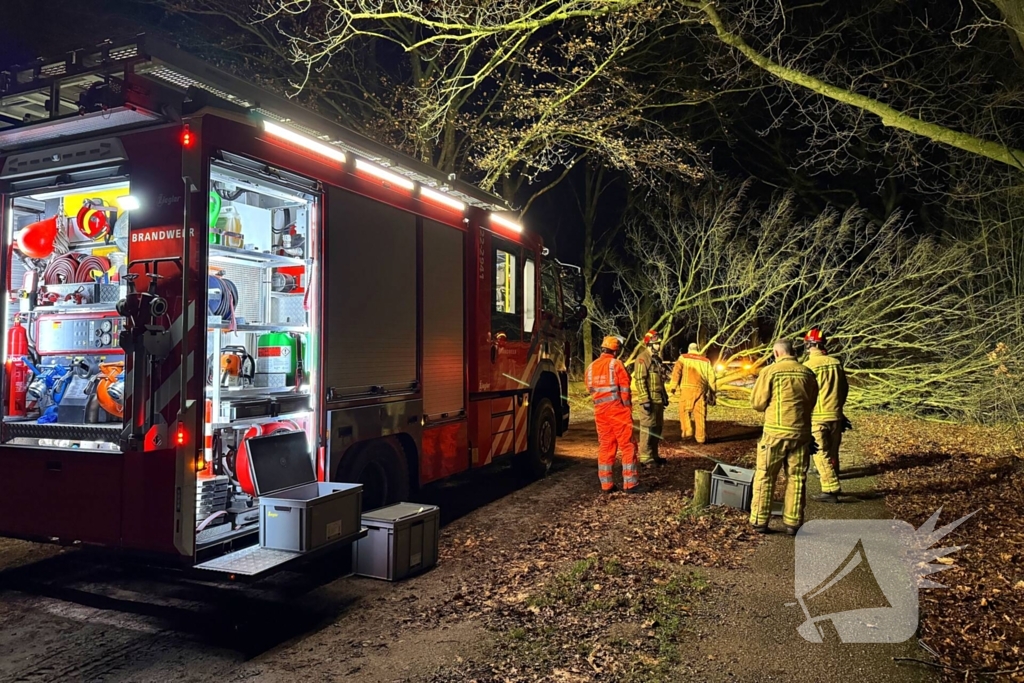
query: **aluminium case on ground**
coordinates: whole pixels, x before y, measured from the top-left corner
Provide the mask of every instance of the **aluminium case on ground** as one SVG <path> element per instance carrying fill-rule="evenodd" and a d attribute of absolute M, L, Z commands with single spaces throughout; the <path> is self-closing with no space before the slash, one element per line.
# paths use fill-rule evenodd
<path fill-rule="evenodd" d="M 434 566 L 437 562 L 440 513 L 438 506 L 424 505 L 404 502 L 364 513 L 362 517 L 362 524 L 368 531 L 366 536 L 353 545 L 353 571 L 358 575 L 392 581 L 396 581 Z"/>

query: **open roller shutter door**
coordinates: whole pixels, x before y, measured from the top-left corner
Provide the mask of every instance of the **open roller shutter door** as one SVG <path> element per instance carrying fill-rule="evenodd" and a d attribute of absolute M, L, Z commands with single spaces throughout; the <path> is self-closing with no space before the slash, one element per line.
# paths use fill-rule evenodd
<path fill-rule="evenodd" d="M 457 229 L 429 220 L 423 220 L 423 390 L 424 412 L 428 419 L 435 420 L 459 416 L 464 413 L 464 283 L 463 278 L 464 256 L 464 234 Z"/>
<path fill-rule="evenodd" d="M 331 401 L 414 390 L 417 378 L 417 297 L 416 218 L 412 214 L 337 188 L 330 188 L 328 194 L 328 228 L 325 270 L 327 308 L 325 312 L 325 385 Z"/>

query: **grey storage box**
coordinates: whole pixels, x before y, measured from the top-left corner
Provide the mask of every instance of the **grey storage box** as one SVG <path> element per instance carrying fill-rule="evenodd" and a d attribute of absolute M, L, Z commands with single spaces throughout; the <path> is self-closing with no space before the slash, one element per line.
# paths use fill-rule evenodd
<path fill-rule="evenodd" d="M 439 527 L 439 507 L 404 502 L 364 513 L 362 517 L 362 525 L 367 528 L 367 535 L 353 545 L 353 570 L 356 575 L 395 581 L 433 566 L 437 563 Z"/>
<path fill-rule="evenodd" d="M 360 513 L 362 506 L 362 486 L 358 484 L 316 482 L 306 433 L 297 431 L 247 439 L 251 471 L 260 505 L 260 544 L 263 548 L 304 553 L 354 536 L 360 532 Z"/>
<path fill-rule="evenodd" d="M 744 511 L 749 511 L 751 506 L 752 490 L 752 482 L 754 475 L 754 470 L 718 463 L 712 471 L 710 500 L 710 504 L 734 507 Z"/>

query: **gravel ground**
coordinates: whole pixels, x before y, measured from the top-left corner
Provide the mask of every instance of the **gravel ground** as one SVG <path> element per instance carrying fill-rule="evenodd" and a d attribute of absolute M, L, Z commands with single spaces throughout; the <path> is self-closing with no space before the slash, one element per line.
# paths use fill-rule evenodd
<path fill-rule="evenodd" d="M 765 538 L 746 534 L 741 513 L 684 514 L 694 469 L 712 466 L 702 455 L 738 463 L 752 455 L 756 429 L 743 414 L 718 409 L 710 445 L 678 447 L 678 425 L 667 433 L 668 467 L 643 475 L 656 491 L 641 497 L 598 494 L 592 428 L 583 420 L 560 445 L 555 471 L 547 479 L 523 487 L 500 465 L 427 489 L 420 498 L 443 506 L 441 564 L 430 572 L 397 585 L 340 575 L 340 562 L 327 562 L 249 585 L 199 583 L 185 576 L 112 561 L 104 555 L 0 539 L 0 681 L 254 681 L 683 680 L 916 681 L 932 671 L 891 662 L 893 656 L 921 656 L 916 645 L 876 646 L 806 643 L 795 631 L 803 616 L 793 603 L 793 540 L 779 533 Z M 853 504 L 834 507 L 811 504 L 808 517 L 888 517 L 883 502 L 870 496 L 871 479 L 846 481 Z"/>

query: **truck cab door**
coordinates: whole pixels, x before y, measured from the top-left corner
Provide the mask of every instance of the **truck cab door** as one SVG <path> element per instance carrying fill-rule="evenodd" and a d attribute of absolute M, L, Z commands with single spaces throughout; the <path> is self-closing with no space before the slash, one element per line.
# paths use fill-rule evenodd
<path fill-rule="evenodd" d="M 490 233 L 489 260 L 490 264 L 488 316 L 489 323 L 482 343 L 479 347 L 479 380 L 477 390 L 482 393 L 505 392 L 528 389 L 530 378 L 524 378 L 527 368 L 530 344 L 534 330 L 536 314 L 537 274 L 535 257 L 519 245 Z M 527 305 L 527 294 L 531 300 Z"/>
<path fill-rule="evenodd" d="M 566 320 L 563 302 L 563 297 L 557 267 L 550 262 L 544 262 L 541 280 L 542 302 L 539 327 L 543 358 L 550 359 L 558 372 L 566 372 L 569 355 L 567 336 L 565 332 Z"/>

